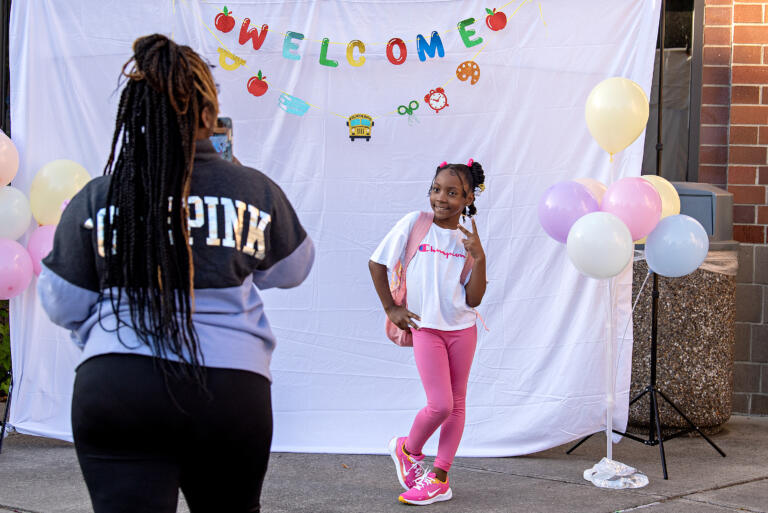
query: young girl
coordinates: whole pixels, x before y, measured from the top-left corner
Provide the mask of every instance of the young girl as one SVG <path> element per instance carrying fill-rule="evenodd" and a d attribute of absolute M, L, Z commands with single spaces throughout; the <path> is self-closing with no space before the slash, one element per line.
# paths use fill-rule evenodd
<path fill-rule="evenodd" d="M 486 266 L 484 253 L 473 217 L 476 212 L 474 204 L 475 195 L 484 189 L 484 173 L 481 165 L 471 160 L 466 164 L 448 164 L 444 162 L 438 167 L 430 188 L 429 198 L 434 217 L 428 232 L 406 269 L 407 291 L 407 306 L 394 304 L 387 278 L 387 268 L 391 271 L 403 260 L 409 235 L 420 213 L 412 212 L 401 219 L 387 235 L 372 255 L 369 265 L 374 285 L 387 315 L 398 328 L 412 331 L 415 360 L 427 397 L 427 404 L 417 415 L 408 436 L 392 438 L 389 449 L 395 464 L 399 482 L 407 491 L 399 496 L 400 502 L 417 505 L 424 505 L 452 499 L 448 474 L 462 435 L 465 421 L 465 398 L 468 379 L 477 339 L 475 307 L 480 304 L 486 289 Z M 441 426 L 439 445 L 433 471 L 429 473 L 422 464 L 422 448 L 431 435 Z M 468 278 L 461 284 L 460 278 L 468 255 L 474 259 Z M 465 229 L 458 221 L 465 216 L 472 218 L 472 231 Z"/>

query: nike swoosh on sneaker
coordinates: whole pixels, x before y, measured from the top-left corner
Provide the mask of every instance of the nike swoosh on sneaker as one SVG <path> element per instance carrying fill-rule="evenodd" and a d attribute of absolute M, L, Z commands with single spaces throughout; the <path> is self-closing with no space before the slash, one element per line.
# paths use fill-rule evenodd
<path fill-rule="evenodd" d="M 429 498 L 433 498 L 434 496 L 440 492 L 440 489 L 438 489 L 433 492 L 427 492 L 427 494 Z"/>

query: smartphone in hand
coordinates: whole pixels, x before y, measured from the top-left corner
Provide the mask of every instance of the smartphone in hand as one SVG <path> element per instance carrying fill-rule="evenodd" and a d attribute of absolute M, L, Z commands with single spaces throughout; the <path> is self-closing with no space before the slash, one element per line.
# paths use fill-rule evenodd
<path fill-rule="evenodd" d="M 232 161 L 233 157 L 232 148 L 232 120 L 228 117 L 219 117 L 210 139 L 216 151 L 226 160 Z"/>

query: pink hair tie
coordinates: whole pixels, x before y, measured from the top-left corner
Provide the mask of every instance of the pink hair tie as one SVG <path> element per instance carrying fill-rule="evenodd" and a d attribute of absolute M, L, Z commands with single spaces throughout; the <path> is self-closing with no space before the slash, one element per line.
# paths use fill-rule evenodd
<path fill-rule="evenodd" d="M 447 161 L 443 161 L 439 166 L 439 168 L 442 168 L 447 166 Z"/>
<path fill-rule="evenodd" d="M 472 167 L 472 166 L 474 162 L 475 161 L 471 158 L 470 158 L 467 164 L 468 167 Z"/>

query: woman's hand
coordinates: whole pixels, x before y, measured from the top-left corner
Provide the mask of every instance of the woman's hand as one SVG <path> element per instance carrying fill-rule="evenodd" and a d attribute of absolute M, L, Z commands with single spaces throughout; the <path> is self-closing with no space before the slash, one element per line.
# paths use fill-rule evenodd
<path fill-rule="evenodd" d="M 414 321 L 414 319 L 420 321 L 420 317 L 403 306 L 394 304 L 385 310 L 390 321 L 402 330 L 408 331 L 411 327 L 415 329 L 419 329 L 419 326 Z"/>

